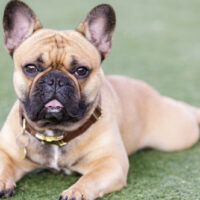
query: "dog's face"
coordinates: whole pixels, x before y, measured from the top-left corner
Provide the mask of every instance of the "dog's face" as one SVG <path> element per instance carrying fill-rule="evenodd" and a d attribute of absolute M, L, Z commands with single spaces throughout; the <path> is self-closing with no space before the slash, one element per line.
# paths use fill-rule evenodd
<path fill-rule="evenodd" d="M 15 67 L 14 74 L 14 85 L 18 98 L 22 105 L 25 116 L 36 125 L 40 127 L 64 126 L 71 125 L 85 118 L 98 100 L 100 94 L 100 90 L 103 79 L 103 73 L 100 67 L 101 62 L 107 55 L 111 48 L 112 36 L 115 26 L 115 14 L 111 6 L 105 4 L 95 7 L 86 17 L 81 23 L 76 30 L 59 31 L 44 29 L 31 9 L 21 1 L 16 0 L 9 2 L 5 10 L 4 19 L 5 47 L 13 57 Z"/>
<path fill-rule="evenodd" d="M 14 55 L 15 67 L 14 80 L 15 86 L 19 99 L 23 102 L 26 113 L 28 117 L 31 121 L 39 122 L 41 125 L 68 124 L 81 120 L 96 100 L 101 82 L 101 76 L 99 68 L 100 62 L 100 57 L 97 51 L 88 41 L 84 40 L 81 35 L 74 31 L 70 31 L 62 32 L 46 30 L 40 30 L 31 37 L 23 42 L 16 51 Z"/>

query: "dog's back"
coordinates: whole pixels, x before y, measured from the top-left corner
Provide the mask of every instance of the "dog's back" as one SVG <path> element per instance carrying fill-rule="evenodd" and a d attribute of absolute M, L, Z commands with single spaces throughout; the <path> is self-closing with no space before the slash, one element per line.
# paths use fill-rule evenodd
<path fill-rule="evenodd" d="M 129 154 L 139 149 L 146 147 L 150 147 L 166 151 L 180 150 L 191 146 L 198 140 L 199 136 L 198 123 L 199 119 L 197 115 L 200 113 L 198 109 L 181 102 L 162 96 L 151 87 L 142 81 L 136 80 L 121 76 L 108 76 L 107 79 L 114 89 L 119 100 L 120 104 L 115 106 L 115 108 L 121 110 L 120 119 L 120 129 L 122 137 L 128 153 Z"/>

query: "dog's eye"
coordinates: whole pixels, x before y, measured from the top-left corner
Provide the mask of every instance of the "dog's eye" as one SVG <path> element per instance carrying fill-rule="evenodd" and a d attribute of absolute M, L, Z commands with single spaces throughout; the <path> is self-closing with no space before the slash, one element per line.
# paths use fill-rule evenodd
<path fill-rule="evenodd" d="M 30 76 L 35 76 L 38 72 L 38 71 L 37 67 L 33 64 L 28 64 L 26 65 L 25 65 L 23 69 L 25 73 L 26 74 Z"/>
<path fill-rule="evenodd" d="M 87 67 L 83 66 L 76 68 L 75 72 L 74 73 L 76 77 L 76 78 L 80 79 L 85 78 L 89 75 L 89 69 Z"/>

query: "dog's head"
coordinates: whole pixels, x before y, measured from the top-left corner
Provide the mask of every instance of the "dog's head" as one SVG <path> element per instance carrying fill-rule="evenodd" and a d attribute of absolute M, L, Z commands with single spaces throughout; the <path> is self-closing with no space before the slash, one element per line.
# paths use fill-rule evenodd
<path fill-rule="evenodd" d="M 103 73 L 100 67 L 102 61 L 110 51 L 112 42 L 112 36 L 115 26 L 116 21 L 115 17 L 115 13 L 111 6 L 106 4 L 100 5 L 94 8 L 83 20 L 75 30 L 70 30 L 62 31 L 43 29 L 41 24 L 32 10 L 24 3 L 18 0 L 12 0 L 7 5 L 5 9 L 3 22 L 5 39 L 5 46 L 7 50 L 13 58 L 15 67 L 14 72 L 14 85 L 18 98 L 22 104 L 23 110 L 27 118 L 36 125 L 40 127 L 62 126 L 71 125 L 78 122 L 86 117 L 98 100 L 103 77 Z"/>

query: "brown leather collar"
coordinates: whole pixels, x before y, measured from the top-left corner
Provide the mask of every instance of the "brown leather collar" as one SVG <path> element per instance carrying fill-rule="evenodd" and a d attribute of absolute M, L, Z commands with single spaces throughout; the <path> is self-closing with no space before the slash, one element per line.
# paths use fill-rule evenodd
<path fill-rule="evenodd" d="M 22 111 L 20 111 L 20 115 L 23 122 L 23 132 L 24 134 L 27 133 L 32 135 L 43 143 L 48 144 L 54 144 L 60 146 L 66 145 L 68 142 L 81 135 L 82 134 L 94 124 L 100 117 L 102 113 L 102 108 L 101 110 L 100 102 L 95 109 L 93 113 L 87 121 L 80 127 L 77 130 L 66 132 L 64 134 L 57 136 L 46 136 L 43 134 L 39 133 L 33 128 L 27 122 L 23 116 Z"/>

